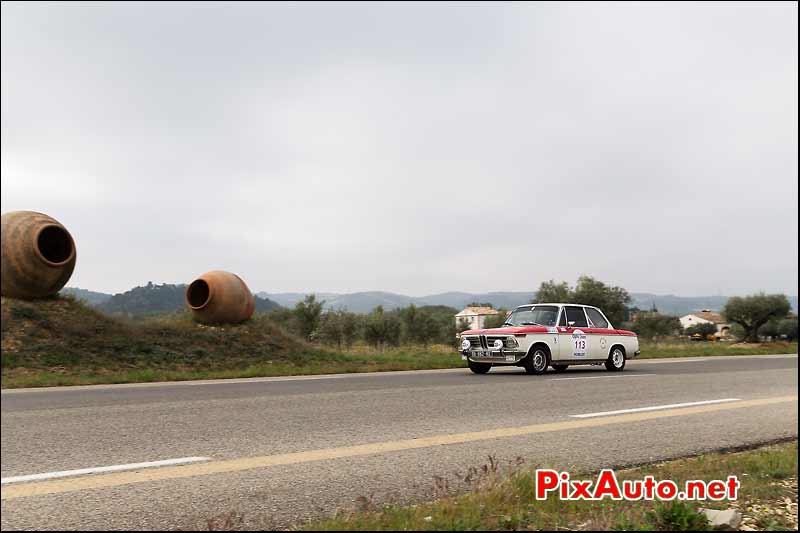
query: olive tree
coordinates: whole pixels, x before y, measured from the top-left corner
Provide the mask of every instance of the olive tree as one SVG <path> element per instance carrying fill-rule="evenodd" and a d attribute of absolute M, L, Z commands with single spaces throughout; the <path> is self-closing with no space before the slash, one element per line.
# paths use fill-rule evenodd
<path fill-rule="evenodd" d="M 350 347 L 356 338 L 358 325 L 358 316 L 345 310 L 330 310 L 322 315 L 319 326 L 316 332 L 315 339 L 327 344 L 334 344 L 338 347 Z"/>
<path fill-rule="evenodd" d="M 402 331 L 402 322 L 399 317 L 395 314 L 386 313 L 382 306 L 378 306 L 365 318 L 364 333 L 364 340 L 380 348 L 386 345 L 398 345 Z"/>
<path fill-rule="evenodd" d="M 430 342 L 435 339 L 440 330 L 440 328 L 433 314 L 430 310 L 422 308 L 417 308 L 413 303 L 407 307 L 398 310 L 397 313 L 403 324 L 403 337 L 406 342 L 411 342 L 426 345 Z"/>
<path fill-rule="evenodd" d="M 759 329 L 758 333 L 761 338 L 765 337 L 770 338 L 775 338 L 780 335 L 779 330 L 779 319 L 774 317 L 762 325 Z"/>
<path fill-rule="evenodd" d="M 306 296 L 304 300 L 297 303 L 292 313 L 297 333 L 307 340 L 311 339 L 313 334 L 315 333 L 319 325 L 322 314 L 323 307 L 325 302 L 316 300 L 316 296 L 312 294 Z"/>
<path fill-rule="evenodd" d="M 632 300 L 626 289 L 615 286 L 610 286 L 590 276 L 581 276 L 578 280 L 576 285 L 573 289 L 565 282 L 556 283 L 552 280 L 541 283 L 540 287 L 531 303 L 542 303 L 549 302 L 585 304 L 601 308 L 613 325 L 619 325 L 626 320 L 629 313 L 628 306 Z"/>
<path fill-rule="evenodd" d="M 487 329 L 493 328 L 497 328 L 502 327 L 508 315 L 508 311 L 503 309 L 498 309 L 499 313 L 494 315 L 489 315 L 485 317 L 483 326 Z"/>
<path fill-rule="evenodd" d="M 572 291 L 567 282 L 557 283 L 553 280 L 542 282 L 535 296 L 531 301 L 531 303 L 572 303 Z"/>
<path fill-rule="evenodd" d="M 759 341 L 758 334 L 759 329 L 773 317 L 784 317 L 789 313 L 791 306 L 786 296 L 782 294 L 768 294 L 760 293 L 751 296 L 730 298 L 723 309 L 723 314 L 727 320 L 741 326 L 744 331 L 744 341 L 756 343 Z"/>
<path fill-rule="evenodd" d="M 588 276 L 581 276 L 578 280 L 577 284 L 573 292 L 574 303 L 580 303 L 595 306 L 601 309 L 613 324 L 621 323 L 627 318 L 628 310 L 628 306 L 631 301 L 631 297 L 625 289 L 617 286 L 609 286 L 600 281 Z"/>

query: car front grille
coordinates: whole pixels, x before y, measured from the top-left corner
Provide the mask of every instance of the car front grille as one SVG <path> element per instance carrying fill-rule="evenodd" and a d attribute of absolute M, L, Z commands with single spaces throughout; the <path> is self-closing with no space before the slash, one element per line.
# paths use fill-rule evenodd
<path fill-rule="evenodd" d="M 493 347 L 494 344 L 496 340 L 501 340 L 501 341 L 505 347 L 506 336 L 486 336 L 486 342 L 488 347 Z"/>
<path fill-rule="evenodd" d="M 469 341 L 472 349 L 483 349 L 485 350 L 492 349 L 495 341 L 499 339 L 503 342 L 505 348 L 510 348 L 514 345 L 509 345 L 507 340 L 509 336 L 498 336 L 494 335 L 492 336 L 481 335 L 477 336 L 470 336 L 466 337 Z"/>
<path fill-rule="evenodd" d="M 477 349 L 482 348 L 481 341 L 479 337 L 467 337 L 470 343 L 471 347 Z"/>

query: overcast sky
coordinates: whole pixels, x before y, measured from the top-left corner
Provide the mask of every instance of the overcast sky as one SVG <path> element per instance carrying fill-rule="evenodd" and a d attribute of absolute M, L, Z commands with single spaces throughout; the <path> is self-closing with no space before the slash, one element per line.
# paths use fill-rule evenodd
<path fill-rule="evenodd" d="M 145 4 L 39 5 L 2 3 L 2 210 L 44 211 L 64 223 L 76 239 L 79 261 L 69 285 L 116 293 L 147 282 L 187 283 L 208 269 L 226 269 L 240 274 L 255 292 L 384 290 L 416 295 L 448 291 L 531 290 L 549 278 L 569 281 L 585 273 L 632 290 L 685 295 L 798 292 L 798 4 L 421 4 Z"/>

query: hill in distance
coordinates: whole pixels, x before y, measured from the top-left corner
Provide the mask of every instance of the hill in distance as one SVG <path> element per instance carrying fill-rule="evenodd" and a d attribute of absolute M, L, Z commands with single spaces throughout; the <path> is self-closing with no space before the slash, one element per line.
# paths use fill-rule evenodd
<path fill-rule="evenodd" d="M 357 313 L 369 313 L 380 304 L 388 311 L 413 304 L 417 306 L 440 305 L 460 310 L 472 302 L 490 303 L 496 308 L 510 309 L 529 302 L 536 291 L 503 291 L 479 293 L 459 292 L 448 292 L 420 297 L 415 297 L 383 291 L 367 291 L 344 294 L 327 292 L 314 293 L 318 300 L 324 300 L 327 309 L 345 309 Z M 131 316 L 139 316 L 162 312 L 169 312 L 183 309 L 185 285 L 150 284 L 120 294 L 112 295 L 79 288 L 65 288 L 61 292 L 75 297 L 107 313 Z M 654 304 L 661 313 L 679 316 L 705 309 L 721 310 L 728 300 L 728 296 L 710 296 L 688 297 L 672 295 L 660 295 L 649 293 L 631 293 L 632 306 L 649 310 Z M 256 311 L 268 311 L 282 307 L 292 308 L 309 293 L 276 293 L 258 292 L 256 296 Z M 798 311 L 798 296 L 790 296 L 789 300 L 794 311 Z"/>
<path fill-rule="evenodd" d="M 432 305 L 452 307 L 460 310 L 467 305 L 474 302 L 485 302 L 490 303 L 497 308 L 504 308 L 509 309 L 528 302 L 536 291 L 520 292 L 498 292 L 482 293 L 450 292 L 421 297 L 413 297 L 395 293 L 378 291 L 369 291 L 345 294 L 329 293 L 315 293 L 318 300 L 324 300 L 326 309 L 345 309 L 357 313 L 369 313 L 379 305 L 388 310 L 404 307 L 413 304 L 419 307 Z M 278 303 L 284 307 L 292 308 L 308 294 L 304 293 L 268 293 L 262 292 L 258 295 L 266 297 Z"/>
<path fill-rule="evenodd" d="M 91 291 L 86 289 L 79 288 L 65 287 L 59 292 L 62 294 L 69 295 L 77 299 L 81 300 L 90 305 L 94 306 L 102 304 L 109 300 L 113 295 L 100 292 Z"/>
<path fill-rule="evenodd" d="M 432 305 L 443 305 L 460 310 L 472 302 L 490 303 L 496 308 L 510 309 L 530 302 L 536 291 L 516 291 L 479 293 L 457 292 L 448 292 L 420 297 L 414 297 L 388 292 L 369 291 L 345 294 L 333 293 L 315 293 L 318 300 L 324 300 L 326 309 L 345 309 L 358 313 L 368 313 L 381 304 L 387 311 L 412 304 L 419 306 Z M 631 293 L 631 306 L 649 310 L 654 304 L 661 313 L 679 316 L 705 309 L 721 310 L 728 300 L 728 296 L 711 296 L 689 297 L 670 295 L 659 295 L 648 293 Z M 305 297 L 307 293 L 267 293 L 263 292 L 258 294 L 267 297 L 285 307 L 292 308 Z M 789 300 L 796 313 L 798 307 L 798 296 L 790 296 Z"/>
<path fill-rule="evenodd" d="M 149 283 L 144 286 L 139 286 L 120 294 L 108 295 L 80 289 L 68 288 L 61 291 L 87 303 L 99 310 L 111 315 L 132 317 L 140 317 L 160 313 L 165 313 L 186 310 L 185 297 L 186 285 L 160 284 Z M 266 298 L 255 296 L 255 308 L 257 312 L 267 312 L 281 307 L 277 303 Z"/>

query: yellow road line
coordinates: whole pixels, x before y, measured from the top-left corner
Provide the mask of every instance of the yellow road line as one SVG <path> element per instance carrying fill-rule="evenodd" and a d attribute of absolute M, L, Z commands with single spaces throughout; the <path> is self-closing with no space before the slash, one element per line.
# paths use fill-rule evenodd
<path fill-rule="evenodd" d="M 798 396 L 784 396 L 720 404 L 708 405 L 651 412 L 645 412 L 496 429 L 491 430 L 367 444 L 230 460 L 158 469 L 116 473 L 103 475 L 11 485 L 2 488 L 2 501 L 26 497 L 47 495 L 93 489 L 107 488 L 149 482 L 235 472 L 277 466 L 426 448 L 436 446 L 464 443 L 575 429 L 632 423 L 681 416 L 793 402 L 797 402 Z"/>

